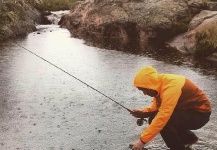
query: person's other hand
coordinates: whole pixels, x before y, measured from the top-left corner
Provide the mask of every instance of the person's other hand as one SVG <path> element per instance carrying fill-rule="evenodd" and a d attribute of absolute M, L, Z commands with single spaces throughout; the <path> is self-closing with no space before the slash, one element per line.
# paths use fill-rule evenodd
<path fill-rule="evenodd" d="M 139 139 L 133 144 L 132 149 L 133 150 L 143 150 L 145 144 Z"/>

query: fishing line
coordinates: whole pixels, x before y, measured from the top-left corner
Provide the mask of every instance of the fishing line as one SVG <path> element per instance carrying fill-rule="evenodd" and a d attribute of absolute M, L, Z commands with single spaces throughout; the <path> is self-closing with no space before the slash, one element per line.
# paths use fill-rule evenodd
<path fill-rule="evenodd" d="M 131 110 L 118 102 L 111 98 L 105 94 L 96 89 L 85 82 L 78 78 L 66 71 L 54 64 L 44 58 L 40 56 L 28 49 L 21 45 L 16 42 L 13 41 L 11 42 L 17 45 L 27 51 L 39 58 L 53 66 L 58 69 L 72 77 L 77 80 L 84 84 L 88 87 L 89 87 L 99 93 L 104 96 L 110 100 L 114 102 L 123 108 L 130 112 L 132 112 L 132 110 Z"/>

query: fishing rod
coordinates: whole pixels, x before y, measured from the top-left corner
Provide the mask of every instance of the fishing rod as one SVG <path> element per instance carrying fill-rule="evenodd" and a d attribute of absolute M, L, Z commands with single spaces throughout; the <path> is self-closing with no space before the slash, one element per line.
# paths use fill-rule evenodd
<path fill-rule="evenodd" d="M 115 100 L 111 98 L 105 94 L 101 92 L 95 88 L 85 82 L 78 78 L 66 71 L 54 64 L 42 57 L 33 52 L 25 47 L 21 45 L 16 42 L 13 41 L 11 42 L 17 45 L 25 50 L 39 58 L 44 61 L 48 63 L 58 69 L 70 76 L 82 83 L 86 85 L 88 87 L 89 87 L 100 94 L 104 96 L 110 100 L 114 102 L 131 113 L 133 113 L 133 111 L 123 105 Z M 137 121 L 137 125 L 141 126 L 142 124 L 143 126 L 143 121 L 146 121 L 147 123 L 147 120 L 143 118 L 139 118 Z M 8 37 L 7 39 L 9 40 Z"/>
<path fill-rule="evenodd" d="M 128 108 L 124 106 L 118 102 L 108 96 L 96 89 L 85 82 L 78 78 L 66 71 L 59 67 L 47 60 L 33 52 L 24 47 L 19 44 L 15 42 L 13 42 L 22 48 L 26 50 L 39 58 L 45 61 L 51 65 L 62 71 L 70 76 L 84 84 L 88 87 L 89 87 L 102 95 L 114 102 L 123 108 L 130 112 L 131 112 L 133 111 Z"/>

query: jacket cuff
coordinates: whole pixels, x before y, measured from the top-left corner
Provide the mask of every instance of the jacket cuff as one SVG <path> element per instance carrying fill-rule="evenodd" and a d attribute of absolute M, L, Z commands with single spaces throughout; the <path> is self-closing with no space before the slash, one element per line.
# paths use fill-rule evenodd
<path fill-rule="evenodd" d="M 140 137 L 140 140 L 145 146 L 146 142 L 143 142 L 141 138 Z"/>

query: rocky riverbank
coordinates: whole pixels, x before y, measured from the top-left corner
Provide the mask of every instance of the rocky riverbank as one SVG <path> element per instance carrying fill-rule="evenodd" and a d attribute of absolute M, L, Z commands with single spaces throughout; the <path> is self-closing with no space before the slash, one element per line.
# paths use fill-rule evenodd
<path fill-rule="evenodd" d="M 95 39 L 103 39 L 107 40 L 116 39 L 126 43 L 133 40 L 137 39 L 142 46 L 152 43 L 165 44 L 169 48 L 171 48 L 193 55 L 198 58 L 207 59 L 212 58 L 212 60 L 217 61 L 217 58 L 215 59 L 217 48 L 217 19 L 216 15 L 217 13 L 217 2 L 205 0 L 192 0 L 188 1 L 184 0 L 110 0 L 85 0 L 87 1 L 77 2 L 71 10 L 71 13 L 62 17 L 60 24 L 61 26 L 70 30 L 73 36 L 88 39 L 88 38 Z"/>
<path fill-rule="evenodd" d="M 200 59 L 206 59 L 217 62 L 217 10 L 217 1 L 199 0 L 193 0 L 189 1 L 183 0 L 178 1 L 174 0 L 92 0 L 80 1 L 74 0 L 71 6 L 71 13 L 63 16 L 59 24 L 63 27 L 68 29 L 74 37 L 78 37 L 88 40 L 93 40 L 97 43 L 101 42 L 102 43 L 107 42 L 114 43 L 113 41 L 125 44 L 131 42 L 133 42 L 143 47 L 150 44 L 164 45 L 169 49 L 174 49 L 194 56 Z M 28 33 L 36 30 L 35 24 L 42 24 L 53 23 L 48 21 L 46 17 L 45 8 L 58 9 L 56 5 L 59 0 L 52 1 L 56 7 L 42 0 L 8 0 L 6 1 L 0 1 L 0 40 L 2 40 L 19 35 Z M 66 5 L 60 5 L 61 8 L 66 7 Z M 63 4 L 68 0 L 64 0 Z"/>
<path fill-rule="evenodd" d="M 49 24 L 53 23 L 49 21 L 49 20 L 45 17 L 51 13 L 48 11 L 68 10 L 70 6 L 75 0 L 45 0 L 47 1 L 41 0 L 1 0 L 0 3 L 0 41 L 3 40 L 13 37 L 31 32 L 36 30 L 36 24 Z"/>
<path fill-rule="evenodd" d="M 12 37 L 30 32 L 36 30 L 35 24 L 40 22 L 41 20 L 39 11 L 34 7 L 34 5 L 26 0 L 9 0 L 5 1 L 0 1 L 0 19 L 0 39 L 2 40 L 6 38 Z M 40 1 L 34 1 L 39 3 L 34 3 L 36 5 L 40 3 Z"/>

